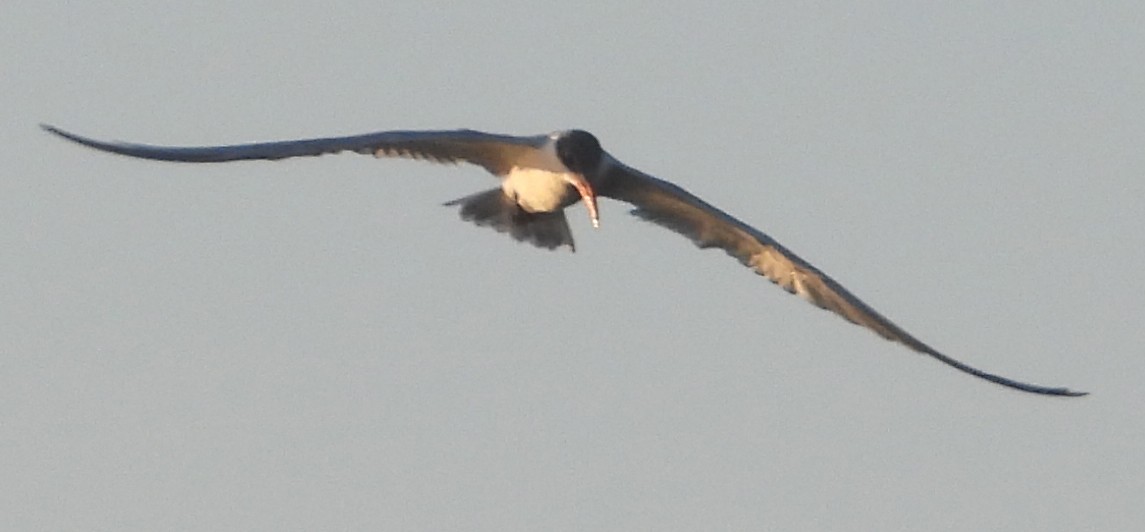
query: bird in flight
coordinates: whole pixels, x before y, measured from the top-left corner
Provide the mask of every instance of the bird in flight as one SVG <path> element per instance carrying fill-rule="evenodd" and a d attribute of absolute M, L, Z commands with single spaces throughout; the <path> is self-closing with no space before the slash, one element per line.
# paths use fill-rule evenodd
<path fill-rule="evenodd" d="M 1081 396 L 1087 394 L 1060 387 L 1047 387 L 1017 381 L 973 368 L 932 348 L 887 319 L 835 281 L 767 235 L 711 205 L 678 186 L 625 165 L 603 150 L 597 138 L 584 130 L 568 130 L 533 136 L 511 136 L 468 130 L 419 131 L 389 131 L 350 136 L 218 146 L 180 147 L 98 141 L 43 124 L 44 130 L 93 149 L 139 158 L 167 161 L 207 163 L 247 160 L 274 160 L 348 151 L 380 157 L 399 157 L 443 163 L 472 163 L 500 178 L 501 186 L 445 203 L 460 208 L 460 218 L 506 233 L 515 239 L 544 248 L 575 247 L 564 209 L 583 200 L 594 228 L 600 225 L 596 197 L 603 196 L 633 204 L 632 214 L 687 237 L 700 248 L 718 248 L 783 289 L 891 341 L 899 343 L 968 374 L 1020 391 L 1055 396 Z"/>

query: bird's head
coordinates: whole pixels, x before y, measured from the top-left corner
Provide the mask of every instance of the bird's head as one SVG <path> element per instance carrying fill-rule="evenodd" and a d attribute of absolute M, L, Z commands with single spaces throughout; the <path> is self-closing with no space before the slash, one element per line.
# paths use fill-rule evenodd
<path fill-rule="evenodd" d="M 555 150 L 558 160 L 571 172 L 565 176 L 569 184 L 576 188 L 589 211 L 591 222 L 594 227 L 599 227 L 599 222 L 595 191 L 591 183 L 598 174 L 598 170 L 603 158 L 603 151 L 599 142 L 592 134 L 582 130 L 568 130 L 555 135 Z"/>
<path fill-rule="evenodd" d="M 603 150 L 597 138 L 590 133 L 582 130 L 569 130 L 559 134 L 555 142 L 555 151 L 562 164 L 570 170 L 583 175 L 591 175 L 597 168 L 603 157 Z"/>

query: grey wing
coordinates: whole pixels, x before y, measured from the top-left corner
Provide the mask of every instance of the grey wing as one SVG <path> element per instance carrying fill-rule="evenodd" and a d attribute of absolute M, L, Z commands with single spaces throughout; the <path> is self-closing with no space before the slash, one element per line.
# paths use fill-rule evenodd
<path fill-rule="evenodd" d="M 636 208 L 632 214 L 686 236 L 701 248 L 720 248 L 746 266 L 788 291 L 855 324 L 868 328 L 886 339 L 903 344 L 918 352 L 926 354 L 959 370 L 1001 385 L 1028 392 L 1049 395 L 1078 396 L 1087 394 L 1056 387 L 1046 387 L 1019 382 L 974 368 L 942 354 L 911 335 L 856 297 L 834 280 L 766 235 L 716 208 L 674 184 L 647 175 L 611 159 L 612 166 L 602 185 L 597 186 L 599 194 L 633 204 Z"/>
<path fill-rule="evenodd" d="M 482 166 L 495 175 L 502 175 L 508 171 L 513 160 L 523 152 L 540 147 L 547 139 L 545 135 L 525 137 L 492 134 L 469 130 L 435 131 L 390 131 L 351 136 L 217 146 L 182 147 L 99 141 L 62 130 L 49 125 L 40 125 L 47 131 L 74 142 L 99 150 L 133 157 L 157 160 L 200 163 L 263 159 L 274 160 L 294 157 L 322 155 L 348 151 L 380 157 L 401 157 L 447 163 L 466 162 Z"/>

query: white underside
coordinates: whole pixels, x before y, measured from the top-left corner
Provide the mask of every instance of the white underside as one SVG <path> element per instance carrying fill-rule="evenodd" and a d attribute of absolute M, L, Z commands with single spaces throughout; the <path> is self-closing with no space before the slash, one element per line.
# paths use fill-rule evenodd
<path fill-rule="evenodd" d="M 514 168 L 502 182 L 502 188 L 506 195 L 515 200 L 523 209 L 529 212 L 555 212 L 574 202 L 579 195 L 576 191 L 568 182 L 563 172 L 556 172 L 527 168 Z"/>
<path fill-rule="evenodd" d="M 503 179 L 502 188 L 507 196 L 514 199 L 524 210 L 535 213 L 552 212 L 559 210 L 575 202 L 580 196 L 568 182 L 569 171 L 557 158 L 552 141 L 528 157 L 518 162 Z"/>

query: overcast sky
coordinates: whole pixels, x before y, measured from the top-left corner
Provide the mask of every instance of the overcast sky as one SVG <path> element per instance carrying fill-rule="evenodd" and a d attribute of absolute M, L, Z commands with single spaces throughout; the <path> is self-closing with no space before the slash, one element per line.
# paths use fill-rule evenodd
<path fill-rule="evenodd" d="M 417 2 L 13 1 L 0 4 L 0 360 L 0 530 L 1007 530 L 1127 530 L 1145 521 L 1145 356 L 1145 208 L 1145 8 L 1140 2 L 866 2 L 847 9 L 755 2 L 717 4 L 581 2 L 487 2 L 451 8 Z M 968 363 L 1015 379 L 1093 392 L 1081 400 L 1038 397 L 989 384 L 911 352 L 792 297 L 727 257 L 627 215 L 627 206 L 606 200 L 595 231 L 579 205 L 569 211 L 578 252 L 539 250 L 461 221 L 443 202 L 496 185 L 481 169 L 347 155 L 273 162 L 191 165 L 132 160 L 70 145 L 39 130 L 42 121 L 100 138 L 167 144 L 220 144 L 406 129 L 463 127 L 523 135 L 575 127 L 591 130 L 621 161 L 680 185 L 776 238 L 923 340 Z"/>

